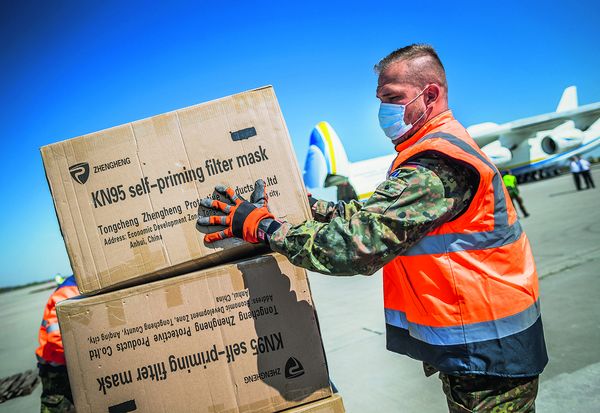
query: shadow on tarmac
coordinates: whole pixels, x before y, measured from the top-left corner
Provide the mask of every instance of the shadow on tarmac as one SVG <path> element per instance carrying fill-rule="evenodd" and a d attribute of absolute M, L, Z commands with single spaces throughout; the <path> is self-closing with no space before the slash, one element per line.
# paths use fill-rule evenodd
<path fill-rule="evenodd" d="M 566 191 L 550 194 L 549 193 L 549 197 L 553 197 L 565 195 L 574 194 L 581 191 L 573 190 L 568 190 L 570 191 Z"/>

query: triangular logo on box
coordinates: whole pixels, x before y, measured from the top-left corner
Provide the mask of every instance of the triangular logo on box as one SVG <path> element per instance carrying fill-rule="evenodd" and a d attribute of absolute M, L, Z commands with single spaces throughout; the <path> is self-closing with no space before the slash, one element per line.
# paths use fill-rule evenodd
<path fill-rule="evenodd" d="M 286 362 L 285 371 L 285 376 L 287 379 L 296 378 L 302 376 L 305 372 L 303 367 L 299 360 L 291 356 Z"/>
<path fill-rule="evenodd" d="M 80 184 L 84 184 L 87 182 L 89 175 L 89 164 L 84 162 L 85 163 L 81 163 L 75 164 L 69 167 L 70 174 L 74 180 Z"/>

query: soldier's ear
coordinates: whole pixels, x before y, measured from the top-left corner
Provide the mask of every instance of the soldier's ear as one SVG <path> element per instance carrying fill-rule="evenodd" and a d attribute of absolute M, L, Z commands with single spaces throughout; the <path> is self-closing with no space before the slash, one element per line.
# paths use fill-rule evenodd
<path fill-rule="evenodd" d="M 424 92 L 426 105 L 429 105 L 434 103 L 439 98 L 440 94 L 440 89 L 438 85 L 436 84 L 431 84 L 426 87 L 426 89 Z"/>

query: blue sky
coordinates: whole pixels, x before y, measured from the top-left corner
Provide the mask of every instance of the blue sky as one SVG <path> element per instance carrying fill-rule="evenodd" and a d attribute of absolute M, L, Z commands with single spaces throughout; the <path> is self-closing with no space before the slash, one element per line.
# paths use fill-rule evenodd
<path fill-rule="evenodd" d="M 600 101 L 598 2 L 497 2 L 487 6 L 479 2 L 299 2 L 295 6 L 273 1 L 187 2 L 178 1 L 160 2 L 35 2 L 2 2 L 0 9 L 0 35 L 4 42 L 0 54 L 0 130 L 2 138 L 0 205 L 2 228 L 0 239 L 0 286 L 19 284 L 70 272 L 67 255 L 60 235 L 38 148 L 51 143 L 267 84 L 274 85 L 299 161 L 303 165 L 310 130 L 319 120 L 327 120 L 336 128 L 352 161 L 390 153 L 391 146 L 378 127 L 373 65 L 390 51 L 413 42 L 432 43 L 447 68 L 451 109 L 466 126 L 485 121 L 503 122 L 554 110 L 564 87 L 577 84 L 580 104 Z"/>

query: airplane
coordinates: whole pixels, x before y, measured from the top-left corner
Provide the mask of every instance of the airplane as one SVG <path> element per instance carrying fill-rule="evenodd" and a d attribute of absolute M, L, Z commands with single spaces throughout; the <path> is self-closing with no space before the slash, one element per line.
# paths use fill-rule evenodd
<path fill-rule="evenodd" d="M 466 129 L 482 150 L 501 171 L 511 170 L 520 183 L 550 177 L 558 174 L 572 156 L 584 154 L 600 146 L 600 102 L 579 106 L 576 86 L 570 86 L 565 89 L 555 112 L 530 117 L 502 124 L 487 122 L 471 126 Z M 371 196 L 376 186 L 385 180 L 388 169 L 396 155 L 392 153 L 388 155 L 356 162 L 349 161 L 340 138 L 329 123 L 322 121 L 317 124 L 311 132 L 308 151 L 303 172 L 304 185 L 313 193 L 324 193 L 322 189 L 337 188 L 337 199 L 341 196 L 340 187 L 350 185 L 359 200 L 365 200 Z M 327 197 L 334 198 L 330 190 Z"/>

